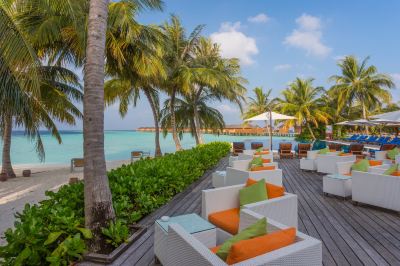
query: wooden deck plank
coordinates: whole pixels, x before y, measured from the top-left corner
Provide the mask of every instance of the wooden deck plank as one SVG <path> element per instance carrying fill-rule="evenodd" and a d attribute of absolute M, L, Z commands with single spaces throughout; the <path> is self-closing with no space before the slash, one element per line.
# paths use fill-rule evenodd
<path fill-rule="evenodd" d="M 295 159 L 278 160 L 284 176 L 284 185 L 287 191 L 298 195 L 299 230 L 322 241 L 323 245 L 323 265 L 400 265 L 400 219 L 397 213 L 366 206 L 354 206 L 349 200 L 345 201 L 339 198 L 322 196 L 322 175 L 312 172 L 307 172 L 299 170 L 299 160 Z M 183 192 L 174 197 L 169 203 L 141 221 L 141 224 L 149 225 L 148 231 L 111 265 L 154 265 L 153 243 L 154 239 L 154 221 L 164 215 L 172 216 L 187 213 L 201 213 L 201 191 L 211 187 L 211 173 L 216 170 L 224 170 L 228 162 L 226 157 L 215 169 L 206 172 L 204 176 L 190 186 Z"/>

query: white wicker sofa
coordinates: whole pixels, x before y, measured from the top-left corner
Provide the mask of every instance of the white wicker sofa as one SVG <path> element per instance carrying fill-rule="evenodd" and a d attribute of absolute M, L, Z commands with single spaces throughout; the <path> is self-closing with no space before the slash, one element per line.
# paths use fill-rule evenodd
<path fill-rule="evenodd" d="M 233 166 L 233 162 L 239 160 L 252 160 L 256 155 L 244 153 L 239 153 L 238 156 L 230 156 L 229 159 L 229 166 L 231 167 Z M 260 156 L 264 159 L 270 159 L 272 163 L 273 161 L 273 155 L 271 154 L 265 154 Z"/>
<path fill-rule="evenodd" d="M 350 161 L 355 162 L 356 160 L 356 155 L 343 156 L 339 156 L 335 151 L 334 153 L 322 154 L 318 154 L 316 158 L 317 170 L 317 171 L 321 173 L 332 174 L 336 173 L 336 169 L 338 161 L 339 162 L 348 162 Z"/>
<path fill-rule="evenodd" d="M 248 209 L 267 217 L 275 220 L 283 224 L 297 228 L 298 222 L 298 206 L 297 195 L 289 193 L 285 193 L 284 196 L 245 205 L 241 209 Z M 207 220 L 210 214 L 239 207 L 239 190 L 245 187 L 245 183 L 241 185 L 237 185 L 219 188 L 204 190 L 202 192 L 202 217 Z"/>
<path fill-rule="evenodd" d="M 247 179 L 250 177 L 256 180 L 265 179 L 269 183 L 279 186 L 282 186 L 282 170 L 278 168 L 278 163 L 275 162 L 263 164 L 265 166 L 275 166 L 274 170 L 251 171 L 247 170 L 251 160 L 237 160 L 232 162 L 232 167 L 227 167 L 225 171 L 220 171 L 213 174 L 212 179 L 212 184 L 214 188 L 221 187 L 242 184 L 246 183 Z"/>
<path fill-rule="evenodd" d="M 296 265 L 313 266 L 322 265 L 322 245 L 320 241 L 302 233 L 297 231 L 295 243 L 290 245 L 238 263 L 233 265 L 241 266 L 248 265 Z M 222 266 L 227 264 L 205 246 L 192 235 L 186 232 L 183 228 L 176 224 L 169 225 L 168 242 L 168 261 L 166 266 L 186 265 L 195 266 Z M 240 230 L 246 228 L 263 217 L 263 216 L 248 210 L 242 210 L 240 216 Z M 267 218 L 267 231 L 270 233 L 287 228 L 287 226 L 281 224 L 271 219 Z M 222 238 L 217 234 L 217 244 L 220 244 L 228 238 Z"/>
<path fill-rule="evenodd" d="M 379 173 L 353 171 L 352 176 L 352 198 L 353 202 L 358 203 L 362 203 L 375 206 L 397 211 L 400 211 L 400 177 L 396 176 L 386 175 Z"/>

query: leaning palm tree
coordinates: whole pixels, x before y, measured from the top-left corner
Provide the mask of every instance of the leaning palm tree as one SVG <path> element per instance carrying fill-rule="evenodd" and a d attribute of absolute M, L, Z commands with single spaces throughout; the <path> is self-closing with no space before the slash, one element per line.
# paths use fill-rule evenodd
<path fill-rule="evenodd" d="M 370 111 L 375 109 L 384 103 L 388 104 L 391 100 L 391 94 L 387 89 L 394 87 L 394 84 L 390 76 L 385 74 L 380 74 L 375 66 L 369 66 L 367 65 L 369 57 L 365 58 L 360 64 L 355 56 L 347 56 L 337 63 L 341 70 L 341 75 L 334 75 L 330 77 L 330 81 L 336 82 L 335 83 L 330 90 L 330 95 L 338 98 L 339 110 L 346 105 L 350 107 L 358 104 L 362 110 L 362 115 L 364 119 L 368 119 L 369 113 Z"/>
<path fill-rule="evenodd" d="M 193 59 L 194 50 L 200 38 L 200 34 L 203 27 L 202 25 L 197 26 L 188 36 L 178 17 L 172 16 L 170 22 L 164 23 L 161 27 L 165 36 L 164 51 L 164 58 L 165 62 L 168 67 L 166 81 L 163 85 L 170 98 L 171 125 L 172 135 L 176 146 L 176 150 L 181 150 L 182 148 L 176 129 L 175 108 L 175 100 L 177 93 L 187 92 L 192 88 L 193 72 L 194 68 L 190 65 Z"/>
<path fill-rule="evenodd" d="M 180 138 L 182 138 L 184 132 L 188 129 L 193 137 L 195 137 L 197 145 L 201 143 L 197 137 L 197 132 L 194 112 L 197 112 L 199 126 L 204 128 L 211 129 L 214 133 L 218 133 L 223 129 L 225 125 L 222 114 L 216 109 L 209 106 L 210 102 L 215 100 L 219 96 L 204 92 L 203 92 L 198 96 L 194 94 L 186 95 L 182 98 L 176 98 L 175 100 L 174 113 L 176 117 L 177 132 Z M 165 129 L 171 127 L 171 119 L 172 115 L 170 105 L 172 100 L 168 99 L 164 102 L 164 107 L 161 112 L 161 126 Z M 168 132 L 164 130 L 164 137 Z"/>
<path fill-rule="evenodd" d="M 82 94 L 79 79 L 74 73 L 64 68 L 55 66 L 41 66 L 36 70 L 39 74 L 40 90 L 40 97 L 35 97 L 28 93 L 16 82 L 7 84 L 7 89 L 13 89 L 15 92 L 15 96 L 10 98 L 0 93 L 1 110 L 0 115 L 1 126 L 3 134 L 2 173 L 6 174 L 10 177 L 15 176 L 12 166 L 10 153 L 11 149 L 11 135 L 13 124 L 20 127 L 24 127 L 26 135 L 36 141 L 36 150 L 41 160 L 44 160 L 45 152 L 43 144 L 41 140 L 40 127 L 43 127 L 49 130 L 59 143 L 61 143 L 61 137 L 56 126 L 55 121 L 74 125 L 77 118 L 81 118 L 82 114 L 74 103 L 82 100 Z M 31 78 L 29 75 L 24 74 L 24 80 L 27 84 Z M 25 106 L 22 110 L 18 108 L 18 104 Z"/>
<path fill-rule="evenodd" d="M 322 102 L 320 96 L 325 90 L 321 87 L 315 87 L 312 85 L 313 79 L 304 79 L 296 78 L 296 80 L 289 85 L 289 87 L 282 92 L 283 98 L 277 98 L 277 106 L 281 111 L 296 117 L 301 127 L 305 124 L 310 132 L 312 138 L 315 140 L 316 138 L 313 131 L 312 126 L 318 127 L 320 122 L 321 123 L 327 124 L 330 118 L 330 116 Z M 294 122 L 289 120 L 290 121 L 286 122 L 290 124 Z"/>

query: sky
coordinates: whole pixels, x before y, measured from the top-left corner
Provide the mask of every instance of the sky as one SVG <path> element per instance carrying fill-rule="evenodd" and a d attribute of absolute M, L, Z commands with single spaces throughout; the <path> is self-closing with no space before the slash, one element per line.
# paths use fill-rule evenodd
<path fill-rule="evenodd" d="M 328 82 L 328 77 L 339 73 L 336 61 L 346 55 L 354 55 L 361 59 L 370 56 L 369 63 L 377 66 L 379 72 L 390 74 L 400 89 L 400 0 L 332 0 L 328 1 L 308 0 L 215 0 L 165 0 L 164 11 L 143 11 L 138 18 L 139 22 L 145 24 L 160 24 L 169 19 L 171 14 L 179 16 L 188 33 L 200 24 L 205 25 L 203 35 L 208 36 L 215 42 L 220 44 L 222 55 L 226 57 L 236 57 L 240 59 L 242 74 L 248 81 L 248 96 L 252 96 L 252 89 L 260 85 L 264 90 L 271 89 L 274 97 L 278 97 L 287 84 L 298 77 L 315 79 L 314 85 L 329 88 L 332 84 Z M 117 105 L 108 107 L 105 112 L 105 129 L 133 129 L 143 126 L 153 126 L 153 120 L 150 108 L 143 96 L 137 107 L 131 108 L 124 119 L 120 118 Z M 239 109 L 235 106 L 226 102 L 211 104 L 224 114 L 226 124 L 237 124 L 242 122 Z M 399 89 L 392 90 L 394 100 L 400 100 Z M 78 123 L 73 129 L 80 129 L 82 123 Z M 64 130 L 72 127 L 60 125 Z"/>

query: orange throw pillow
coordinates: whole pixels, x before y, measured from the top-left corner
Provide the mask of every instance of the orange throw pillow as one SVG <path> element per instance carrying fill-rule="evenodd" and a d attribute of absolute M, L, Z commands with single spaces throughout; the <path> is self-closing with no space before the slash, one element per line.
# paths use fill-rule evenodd
<path fill-rule="evenodd" d="M 217 227 L 233 235 L 237 234 L 238 233 L 239 225 L 239 220 L 240 218 L 239 213 L 240 209 L 238 208 L 233 208 L 235 209 L 230 209 L 210 214 L 208 217 L 209 222 L 213 224 Z"/>
<path fill-rule="evenodd" d="M 209 248 L 211 252 L 213 252 L 215 255 L 217 253 L 221 246 L 222 245 L 219 245 L 212 248 Z"/>
<path fill-rule="evenodd" d="M 339 156 L 350 156 L 353 154 L 349 153 L 341 153 L 343 154 L 339 154 Z"/>
<path fill-rule="evenodd" d="M 271 159 L 264 159 L 263 157 L 262 162 L 265 163 L 271 163 Z"/>
<path fill-rule="evenodd" d="M 244 261 L 264 254 L 273 251 L 290 245 L 294 243 L 296 236 L 296 229 L 292 227 L 292 228 L 285 229 L 262 236 L 240 241 L 232 245 L 228 255 L 226 263 L 230 265 Z"/>
<path fill-rule="evenodd" d="M 400 176 L 400 171 L 396 171 L 391 174 L 393 176 Z"/>
<path fill-rule="evenodd" d="M 250 171 L 256 171 L 271 170 L 275 170 L 275 166 L 253 166 L 255 167 L 251 167 Z"/>
<path fill-rule="evenodd" d="M 265 155 L 269 154 L 269 151 L 263 151 L 259 152 L 255 152 L 255 155 Z"/>
<path fill-rule="evenodd" d="M 285 191 L 284 187 L 277 186 L 272 184 L 266 183 L 267 196 L 269 200 L 270 199 L 271 199 L 283 196 Z M 246 187 L 247 187 L 256 183 L 258 182 L 254 179 L 248 178 L 246 183 Z"/>
<path fill-rule="evenodd" d="M 369 160 L 369 165 L 372 166 L 378 166 L 382 165 L 382 161 L 378 160 Z"/>

